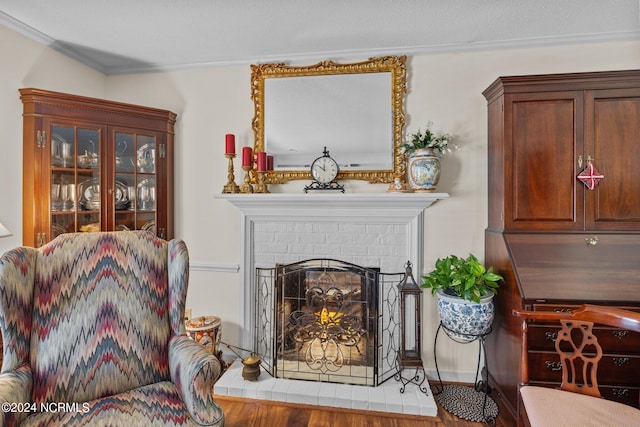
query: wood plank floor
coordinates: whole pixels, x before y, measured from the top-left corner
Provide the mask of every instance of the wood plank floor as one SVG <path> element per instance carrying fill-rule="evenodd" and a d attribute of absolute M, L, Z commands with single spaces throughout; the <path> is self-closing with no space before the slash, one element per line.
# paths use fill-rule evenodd
<path fill-rule="evenodd" d="M 396 427 L 478 427 L 486 424 L 466 421 L 461 419 L 438 406 L 438 417 L 405 416 L 381 412 L 359 411 L 336 408 L 314 406 L 222 396 L 214 397 L 225 412 L 225 427 Z M 515 422 L 501 405 L 501 400 L 494 397 L 500 408 L 499 415 L 496 421 L 496 427 L 515 427 Z"/>

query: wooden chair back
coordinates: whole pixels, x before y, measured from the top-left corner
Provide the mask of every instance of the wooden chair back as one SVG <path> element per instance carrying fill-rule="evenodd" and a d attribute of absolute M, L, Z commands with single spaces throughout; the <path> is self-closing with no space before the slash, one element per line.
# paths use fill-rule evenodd
<path fill-rule="evenodd" d="M 520 377 L 522 385 L 529 384 L 527 336 L 529 321 L 559 321 L 562 326 L 555 343 L 556 350 L 560 356 L 562 367 L 562 378 L 561 389 L 568 391 L 599 397 L 601 396 L 598 388 L 597 373 L 598 363 L 602 356 L 602 349 L 596 337 L 593 333 L 593 324 L 599 324 L 633 331 L 640 332 L 640 313 L 604 306 L 586 304 L 574 312 L 554 312 L 519 310 L 513 309 L 513 315 L 522 319 L 522 347 Z"/>

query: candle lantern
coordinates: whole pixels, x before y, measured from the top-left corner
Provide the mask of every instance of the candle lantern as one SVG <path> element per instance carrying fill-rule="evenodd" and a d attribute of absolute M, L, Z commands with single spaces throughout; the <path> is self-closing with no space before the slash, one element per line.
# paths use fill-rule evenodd
<path fill-rule="evenodd" d="M 407 261 L 405 277 L 399 285 L 401 321 L 401 345 L 399 359 L 399 363 L 401 367 L 414 366 L 422 366 L 421 353 L 421 289 L 416 283 L 412 273 L 412 264 Z"/>
<path fill-rule="evenodd" d="M 400 346 L 397 356 L 397 373 L 395 376 L 396 380 L 402 381 L 403 385 L 399 391 L 404 392 L 405 385 L 409 383 L 413 383 L 419 386 L 420 390 L 427 394 L 427 388 L 422 386 L 426 378 L 421 357 L 421 305 L 422 291 L 415 281 L 412 271 L 412 264 L 408 261 L 405 266 L 406 270 L 403 280 L 399 283 L 398 288 L 400 299 Z M 407 377 L 403 376 L 403 372 L 405 368 L 415 368 L 415 373 Z"/>

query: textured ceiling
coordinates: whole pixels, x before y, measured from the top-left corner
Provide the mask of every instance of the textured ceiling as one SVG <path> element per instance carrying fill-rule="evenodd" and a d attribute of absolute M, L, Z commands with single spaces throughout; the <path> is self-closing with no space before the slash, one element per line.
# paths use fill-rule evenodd
<path fill-rule="evenodd" d="M 294 61 L 392 54 L 410 54 L 488 48 L 633 39 L 640 39 L 640 0 L 303 0 L 0 0 L 0 23 L 37 40 L 107 74 L 161 70 L 198 66 L 208 66 L 280 61 Z"/>

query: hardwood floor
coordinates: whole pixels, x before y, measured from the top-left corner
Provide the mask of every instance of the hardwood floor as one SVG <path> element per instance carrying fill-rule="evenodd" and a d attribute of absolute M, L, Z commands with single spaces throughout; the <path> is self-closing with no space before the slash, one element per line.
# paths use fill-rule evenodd
<path fill-rule="evenodd" d="M 362 427 L 471 427 L 482 426 L 486 424 L 466 421 L 461 419 L 438 406 L 438 417 L 405 416 L 396 414 L 378 412 L 349 410 L 337 408 L 295 404 L 220 396 L 216 396 L 216 400 L 225 412 L 225 427 Z M 501 406 L 500 399 L 495 398 L 500 408 L 499 415 L 496 421 L 496 427 L 515 427 L 515 422 Z"/>

